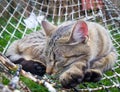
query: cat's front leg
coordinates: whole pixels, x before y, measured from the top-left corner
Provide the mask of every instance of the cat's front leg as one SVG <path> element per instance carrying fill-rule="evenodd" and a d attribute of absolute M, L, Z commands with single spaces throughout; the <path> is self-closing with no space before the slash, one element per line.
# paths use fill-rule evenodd
<path fill-rule="evenodd" d="M 69 69 L 62 73 L 62 74 L 59 79 L 59 80 L 64 88 L 69 88 L 74 87 L 78 84 L 81 83 L 84 77 L 84 73 L 86 68 L 86 63 L 82 62 L 77 62 L 73 64 L 69 67 Z"/>
<path fill-rule="evenodd" d="M 85 74 L 84 81 L 91 82 L 96 82 L 100 80 L 101 80 L 103 72 L 104 72 L 110 69 L 114 66 L 115 62 L 117 59 L 117 55 L 115 51 L 111 51 L 109 54 L 103 57 L 98 60 L 93 62 L 91 60 L 91 68 L 86 70 Z"/>

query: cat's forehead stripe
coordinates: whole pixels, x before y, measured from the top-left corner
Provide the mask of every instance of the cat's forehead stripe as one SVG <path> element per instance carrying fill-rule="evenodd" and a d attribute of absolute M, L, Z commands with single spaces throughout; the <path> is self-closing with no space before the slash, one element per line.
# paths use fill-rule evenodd
<path fill-rule="evenodd" d="M 62 38 L 62 35 L 70 31 L 73 26 L 73 23 L 70 24 L 65 26 L 63 26 L 59 27 L 56 31 L 54 35 L 53 33 L 53 36 L 51 38 L 52 42 L 54 40 L 55 41 L 59 39 L 61 36 Z"/>
<path fill-rule="evenodd" d="M 62 37 L 63 34 L 67 33 L 73 27 L 73 23 L 70 24 L 65 26 L 61 26 L 56 31 L 51 37 L 50 41 L 49 41 L 49 44 L 48 44 L 49 45 L 48 47 L 49 47 L 49 55 L 52 50 L 55 44 L 55 43 L 59 38 Z M 49 56 L 50 56 L 50 55 Z"/>

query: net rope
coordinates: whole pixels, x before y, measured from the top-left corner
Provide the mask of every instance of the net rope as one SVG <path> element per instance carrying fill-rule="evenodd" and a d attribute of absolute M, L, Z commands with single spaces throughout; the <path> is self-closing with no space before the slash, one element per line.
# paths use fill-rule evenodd
<path fill-rule="evenodd" d="M 94 83 L 86 83 L 80 84 L 80 86 L 76 88 L 80 91 L 87 91 L 92 92 L 90 91 L 104 90 L 108 92 L 109 91 L 110 92 L 111 90 L 118 91 L 120 90 L 120 10 L 113 4 L 111 0 L 0 0 L 0 52 L 2 52 L 4 54 L 11 43 L 12 42 L 15 40 L 22 38 L 27 34 L 31 33 L 31 32 L 40 30 L 40 26 L 39 25 L 34 27 L 35 28 L 28 28 L 23 20 L 27 18 L 33 13 L 36 15 L 34 16 L 44 16 L 44 19 L 46 19 L 53 23 L 54 24 L 58 25 L 65 21 L 69 21 L 81 19 L 86 20 L 97 22 L 106 27 L 108 30 L 113 42 L 115 47 L 116 47 L 118 54 L 118 61 L 114 67 L 109 71 L 104 74 L 102 79 L 100 82 Z M 40 21 L 38 20 L 36 19 L 36 21 Z"/>

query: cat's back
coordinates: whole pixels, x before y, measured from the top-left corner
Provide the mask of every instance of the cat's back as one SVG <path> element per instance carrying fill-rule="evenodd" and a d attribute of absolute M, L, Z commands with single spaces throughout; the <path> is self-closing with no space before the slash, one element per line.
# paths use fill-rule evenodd
<path fill-rule="evenodd" d="M 20 48 L 24 47 L 23 48 L 34 46 L 38 46 L 36 45 L 43 46 L 41 45 L 45 44 L 46 41 L 45 34 L 42 30 L 38 31 L 37 31 L 29 34 L 22 38 L 23 39 L 18 40 L 19 42 L 18 43 Z"/>
<path fill-rule="evenodd" d="M 95 53 L 101 55 L 109 53 L 113 47 L 112 41 L 110 37 L 109 31 L 106 29 L 104 29 L 106 28 L 101 25 L 97 23 L 91 22 L 86 22 L 88 26 L 89 33 L 90 43 L 93 53 Z"/>
<path fill-rule="evenodd" d="M 46 43 L 45 33 L 44 32 L 40 30 L 41 31 L 38 31 L 31 33 L 27 35 L 21 39 L 14 41 L 9 47 L 6 53 L 6 56 L 17 56 L 21 57 L 21 56 L 26 59 L 30 60 L 31 59 L 39 59 L 39 56 L 42 52 Z"/>

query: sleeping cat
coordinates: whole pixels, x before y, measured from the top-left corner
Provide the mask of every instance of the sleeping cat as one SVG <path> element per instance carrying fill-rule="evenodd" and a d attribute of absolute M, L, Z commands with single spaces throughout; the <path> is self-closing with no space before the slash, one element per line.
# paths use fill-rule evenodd
<path fill-rule="evenodd" d="M 77 21 L 66 22 L 61 25 L 57 27 L 46 21 L 42 21 L 42 26 L 44 30 L 45 31 L 41 31 L 33 33 L 27 36 L 20 40 L 15 41 L 8 49 L 6 53 L 6 55 L 10 58 L 12 62 L 17 63 L 21 63 L 26 70 L 36 74 L 43 75 L 45 72 L 44 70 L 46 69 L 46 73 L 51 74 L 59 74 L 59 80 L 62 85 L 64 88 L 68 88 L 75 87 L 75 86 L 83 81 L 96 82 L 100 80 L 102 76 L 102 73 L 112 68 L 117 58 L 116 50 L 115 50 L 111 40 L 108 33 L 106 29 L 97 23 L 89 22 L 79 20 Z"/>

